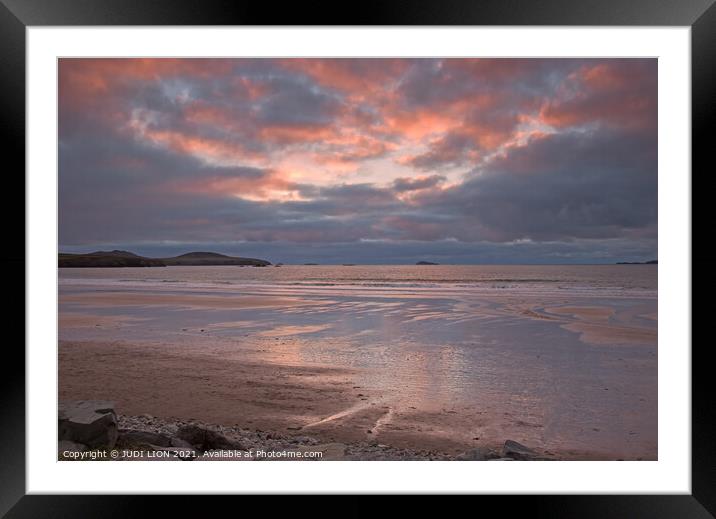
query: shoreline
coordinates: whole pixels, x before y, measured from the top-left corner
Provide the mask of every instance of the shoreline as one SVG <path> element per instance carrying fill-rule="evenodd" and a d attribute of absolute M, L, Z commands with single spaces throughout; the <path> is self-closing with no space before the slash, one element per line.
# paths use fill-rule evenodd
<path fill-rule="evenodd" d="M 499 453 L 507 439 L 523 443 L 538 452 L 540 459 L 579 460 L 641 459 L 641 456 L 626 456 L 542 446 L 529 437 L 514 436 L 498 427 L 490 432 L 490 425 L 485 423 L 479 436 L 465 438 L 455 434 L 457 429 L 468 422 L 478 425 L 478 421 L 450 409 L 431 411 L 414 407 L 396 408 L 378 389 L 358 384 L 360 370 L 311 365 L 293 365 L 252 360 L 250 351 L 237 351 L 228 356 L 225 349 L 208 350 L 206 345 L 177 344 L 172 351 L 163 344 L 85 341 L 59 341 L 60 400 L 108 400 L 116 403 L 117 412 L 121 413 L 120 428 L 164 431 L 179 424 L 199 424 L 236 437 L 241 441 L 257 447 L 304 448 L 319 445 L 330 445 L 334 457 L 337 449 L 344 449 L 339 459 L 374 459 L 389 460 L 422 459 L 452 460 L 474 451 Z"/>
<path fill-rule="evenodd" d="M 506 440 L 501 447 L 478 447 L 456 454 L 449 454 L 436 450 L 399 448 L 373 440 L 356 442 L 327 442 L 309 435 L 294 436 L 268 431 L 207 423 L 195 420 L 163 419 L 149 415 L 136 416 L 116 414 L 118 437 L 113 445 L 92 449 L 71 440 L 61 440 L 58 445 L 58 461 L 306 461 L 561 461 L 556 457 L 538 452 L 511 440 Z M 211 436 L 211 444 L 193 445 L 186 440 L 188 431 L 190 435 Z"/>
<path fill-rule="evenodd" d="M 443 269 L 435 279 L 417 271 L 388 268 L 364 270 L 339 269 L 320 275 L 295 269 L 243 269 L 171 267 L 172 275 L 90 269 L 61 281 L 59 292 L 59 399 L 64 400 L 103 400 L 116 402 L 118 412 L 128 416 L 151 415 L 163 420 L 188 420 L 290 436 L 310 436 L 324 443 L 377 443 L 413 452 L 426 451 L 452 457 L 478 447 L 499 450 L 509 438 L 560 460 L 655 459 L 658 455 L 656 383 L 658 313 L 654 276 L 625 277 L 626 267 L 598 273 L 578 269 L 557 273 L 547 269 Z M 463 285 L 462 278 L 480 281 Z"/>
<path fill-rule="evenodd" d="M 212 424 L 190 419 L 163 419 L 147 415 L 134 416 L 118 415 L 118 423 L 120 430 L 135 431 L 146 431 L 173 436 L 181 426 L 191 425 L 216 432 L 242 447 L 243 451 L 264 452 L 322 452 L 321 460 L 329 461 L 348 460 L 364 461 L 373 460 L 449 460 L 455 457 L 435 451 L 424 450 L 403 449 L 380 443 L 376 441 L 348 442 L 327 441 L 308 434 L 284 434 L 279 432 L 233 426 L 225 426 L 218 424 Z M 272 458 L 268 455 L 251 457 L 243 461 L 282 460 L 282 458 Z M 226 461 L 220 455 L 218 458 L 210 457 L 203 460 Z M 304 458 L 309 461 L 316 461 L 316 458 Z"/>

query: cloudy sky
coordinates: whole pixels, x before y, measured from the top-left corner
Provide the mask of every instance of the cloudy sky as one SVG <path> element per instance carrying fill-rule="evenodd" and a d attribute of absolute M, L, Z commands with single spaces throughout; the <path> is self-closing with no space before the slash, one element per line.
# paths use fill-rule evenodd
<path fill-rule="evenodd" d="M 367 263 L 413 263 L 421 259 L 449 263 L 595 263 L 655 259 L 657 249 L 657 60 L 627 59 L 61 59 L 59 69 L 59 250 L 76 252 L 120 248 L 152 256 L 207 250 L 264 258 L 274 262 Z"/>

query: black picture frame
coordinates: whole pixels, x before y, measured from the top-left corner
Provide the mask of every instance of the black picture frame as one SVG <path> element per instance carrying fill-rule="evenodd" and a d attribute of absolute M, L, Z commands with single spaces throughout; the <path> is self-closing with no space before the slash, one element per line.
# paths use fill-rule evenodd
<path fill-rule="evenodd" d="M 11 198 L 23 205 L 25 185 L 19 172 L 25 169 L 25 29 L 30 26 L 127 25 L 433 25 L 691 26 L 692 122 L 692 170 L 708 174 L 709 157 L 716 107 L 716 0 L 470 0 L 413 1 L 365 0 L 352 5 L 339 2 L 282 3 L 278 9 L 273 3 L 215 0 L 0 0 L 0 114 L 4 153 L 14 166 L 5 169 L 6 202 L 2 205 L 6 223 L 16 223 L 20 209 L 6 200 Z M 708 343 L 692 349 L 692 491 L 691 495 L 547 496 L 509 497 L 511 513 L 523 508 L 532 516 L 571 517 L 709 517 L 716 514 L 716 431 L 714 427 L 715 408 L 711 400 L 711 368 L 707 359 Z M 5 343 L 5 369 L 0 377 L 2 421 L 0 427 L 0 516 L 10 517 L 122 517 L 139 515 L 139 496 L 56 496 L 25 495 L 25 356 L 19 340 Z M 17 272 L 25 268 L 25 230 L 16 225 L 6 225 L 6 249 L 0 261 L 6 272 Z M 19 329 L 25 314 L 24 304 L 10 307 L 6 324 Z M 9 287 L 25 301 L 24 280 L 9 273 Z M 184 499 L 174 498 L 173 505 L 185 506 Z M 356 505 L 352 511 L 359 512 L 362 505 Z"/>

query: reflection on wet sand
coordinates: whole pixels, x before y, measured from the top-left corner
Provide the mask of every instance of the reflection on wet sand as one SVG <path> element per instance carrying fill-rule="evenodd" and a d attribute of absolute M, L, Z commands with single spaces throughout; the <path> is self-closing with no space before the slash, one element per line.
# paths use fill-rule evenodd
<path fill-rule="evenodd" d="M 58 324 L 60 329 L 99 327 L 111 327 L 118 329 L 124 326 L 140 323 L 147 320 L 140 317 L 124 315 L 100 315 L 91 313 L 79 312 L 60 312 L 58 315 Z"/>
<path fill-rule="evenodd" d="M 606 322 L 615 312 L 614 308 L 601 306 L 564 306 L 560 307 L 547 308 L 544 310 L 548 313 L 562 315 L 567 315 L 578 319 L 587 321 Z"/>
<path fill-rule="evenodd" d="M 225 296 L 217 296 L 198 294 L 164 294 L 159 292 L 141 291 L 134 291 L 130 292 L 105 292 L 67 295 L 61 298 L 64 303 L 79 303 L 96 307 L 133 306 L 171 306 L 198 309 L 207 309 L 226 308 L 231 309 L 273 307 L 285 308 L 294 305 L 306 305 L 311 303 L 298 298 L 256 297 L 239 295 Z"/>
<path fill-rule="evenodd" d="M 60 397 L 115 399 L 128 413 L 191 417 L 213 423 L 242 424 L 271 429 L 306 431 L 336 441 L 370 440 L 397 446 L 457 452 L 476 445 L 498 445 L 508 437 L 570 459 L 656 459 L 656 358 L 657 328 L 655 296 L 643 293 L 518 289 L 510 290 L 408 287 L 308 287 L 247 285 L 238 287 L 103 287 L 101 280 L 95 285 L 66 283 L 60 290 Z"/>
<path fill-rule="evenodd" d="M 331 328 L 331 325 L 325 324 L 323 325 L 304 325 L 280 326 L 258 332 L 257 335 L 264 337 L 271 337 L 275 336 L 280 337 L 313 333 L 323 331 Z"/>

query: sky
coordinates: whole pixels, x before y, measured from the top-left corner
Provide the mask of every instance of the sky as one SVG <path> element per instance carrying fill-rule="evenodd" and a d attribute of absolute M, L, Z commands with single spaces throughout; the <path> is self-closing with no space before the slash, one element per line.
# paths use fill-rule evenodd
<path fill-rule="evenodd" d="M 413 263 L 422 260 L 444 263 L 605 263 L 652 260 L 657 258 L 657 59 L 282 59 L 60 59 L 59 64 L 59 246 L 65 252 L 122 249 L 157 258 L 192 251 L 213 251 L 290 263 Z"/>

